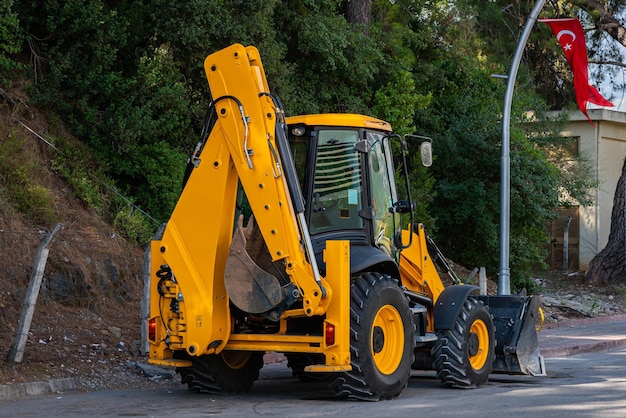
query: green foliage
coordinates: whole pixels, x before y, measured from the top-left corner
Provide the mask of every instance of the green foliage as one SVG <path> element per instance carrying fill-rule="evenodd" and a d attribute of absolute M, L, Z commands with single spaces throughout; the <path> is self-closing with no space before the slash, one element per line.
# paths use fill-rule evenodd
<path fill-rule="evenodd" d="M 172 148 L 165 141 L 157 141 L 149 144 L 136 145 L 128 149 L 126 153 L 128 158 L 112 160 L 111 164 L 115 172 L 120 174 L 123 178 L 119 180 L 118 184 L 123 192 L 127 193 L 136 198 L 142 208 L 148 208 L 150 215 L 162 221 L 166 220 L 173 209 L 181 189 L 186 157 Z"/>
<path fill-rule="evenodd" d="M 20 28 L 18 16 L 13 10 L 13 0 L 0 0 L 0 82 L 5 83 L 8 81 L 9 75 L 16 70 L 24 68 L 23 66 L 11 57 L 20 52 L 23 39 L 23 34 Z"/>
<path fill-rule="evenodd" d="M 449 257 L 462 264 L 486 266 L 489 272 L 498 271 L 499 242 L 501 127 L 500 117 L 504 85 L 490 77 L 466 59 L 456 56 L 456 60 L 442 61 L 440 65 L 441 76 L 439 88 L 435 89 L 432 106 L 418 113 L 417 125 L 426 129 L 434 138 L 434 147 L 437 160 L 432 169 L 436 180 L 435 187 L 436 197 L 430 211 L 437 220 L 437 241 Z M 552 211 L 559 203 L 559 170 L 547 161 L 545 151 L 534 142 L 514 123 L 511 133 L 511 267 L 514 286 L 530 275 L 530 266 L 543 260 L 543 246 L 548 241 L 544 223 L 553 217 Z M 515 107 L 514 114 L 522 114 L 522 109 Z"/>
<path fill-rule="evenodd" d="M 134 210 L 129 204 L 124 209 L 119 211 L 113 221 L 113 225 L 128 238 L 137 243 L 143 245 L 149 242 L 152 237 L 152 232 L 154 231 L 154 227 L 146 217 L 138 211 Z"/>
<path fill-rule="evenodd" d="M 417 93 L 415 87 L 415 82 L 410 72 L 406 71 L 399 71 L 396 75 L 397 79 L 392 80 L 387 83 L 375 93 L 374 105 L 372 109 L 375 114 L 387 121 L 394 127 L 394 131 L 400 134 L 413 133 L 415 130 L 412 111 L 407 111 L 407 109 L 414 110 L 427 108 L 430 103 L 432 96 L 431 94 L 423 95 Z"/>
<path fill-rule="evenodd" d="M 9 200 L 15 208 L 32 221 L 43 226 L 49 225 L 55 218 L 54 202 L 49 190 L 42 185 L 34 182 L 34 178 L 40 178 L 41 168 L 30 162 L 24 157 L 23 152 L 25 141 L 14 133 L 0 140 L 0 195 Z"/>
<path fill-rule="evenodd" d="M 102 167 L 96 160 L 92 151 L 86 145 L 66 136 L 60 126 L 60 121 L 51 113 L 51 133 L 50 137 L 55 149 L 50 168 L 71 186 L 73 196 L 80 200 L 90 209 L 95 211 L 114 224 L 125 237 L 139 244 L 145 243 L 155 225 L 153 221 L 131 205 L 127 200 L 114 192 L 115 182 L 102 172 Z"/>
<path fill-rule="evenodd" d="M 353 30 L 343 16 L 340 1 L 310 1 L 300 0 L 278 10 L 276 21 L 280 28 L 276 37 L 286 46 L 286 61 L 291 73 L 279 87 L 278 91 L 289 114 L 336 112 L 371 113 L 372 98 L 376 87 L 376 75 L 384 64 L 384 57 L 377 38 L 367 36 L 358 30 Z"/>
<path fill-rule="evenodd" d="M 83 144 L 68 141 L 64 136 L 59 136 L 54 138 L 54 144 L 57 150 L 53 157 L 51 165 L 51 169 L 61 176 L 71 187 L 74 197 L 82 201 L 90 208 L 101 214 L 106 214 L 109 204 L 106 194 L 101 189 L 98 184 L 91 176 L 93 176 L 86 169 L 97 170 L 97 166 L 94 161 L 91 151 Z"/>
<path fill-rule="evenodd" d="M 188 87 L 168 44 L 159 44 L 151 47 L 149 42 L 150 30 L 133 20 L 142 15 L 139 5 L 116 4 L 111 5 L 101 1 L 71 0 L 60 5 L 50 1 L 39 5 L 28 2 L 17 2 L 27 28 L 38 39 L 44 39 L 39 46 L 45 55 L 48 63 L 36 96 L 40 104 L 47 106 L 62 114 L 74 133 L 90 145 L 108 170 L 108 175 L 115 179 L 123 193 L 138 197 L 138 202 L 157 217 L 165 219 L 173 207 L 179 189 L 184 158 L 181 151 L 188 144 L 192 132 L 190 112 L 195 107 L 190 104 Z M 145 190 L 144 181 L 151 181 L 151 190 Z M 164 185 L 166 189 L 155 192 L 155 188 Z M 91 205 L 90 196 L 82 196 Z M 84 186 L 75 184 L 75 191 Z M 86 179 L 81 174 L 77 179 Z"/>
<path fill-rule="evenodd" d="M 78 0 L 37 2 L 16 0 L 3 3 L 8 12 L 3 18 L 12 33 L 28 32 L 45 62 L 35 95 L 39 103 L 56 111 L 94 153 L 106 176 L 126 195 L 160 221 L 167 219 L 179 195 L 186 156 L 196 142 L 210 98 L 203 67 L 205 56 L 232 43 L 258 46 L 271 89 L 281 97 L 288 114 L 347 112 L 370 114 L 389 121 L 399 134 L 416 133 L 434 138 L 435 165 L 429 171 L 420 166 L 416 143 L 411 143 L 408 158 L 412 196 L 417 202 L 417 219 L 427 224 L 448 256 L 464 264 L 486 265 L 490 271 L 496 271 L 499 241 L 500 140 L 503 82 L 489 78 L 490 73 L 503 71 L 515 46 L 530 5 L 520 1 L 434 0 L 372 1 L 371 25 L 367 29 L 345 21 L 345 0 L 215 0 L 116 2 Z M 531 40 L 516 93 L 511 144 L 512 193 L 511 260 L 513 274 L 520 286 L 531 265 L 540 262 L 546 237 L 544 226 L 565 192 L 573 202 L 584 202 L 589 183 L 583 163 L 557 170 L 555 163 L 562 162 L 563 148 L 553 131 L 559 127 L 531 123 L 522 116 L 529 110 L 543 110 L 544 104 L 529 92 L 535 82 L 554 93 L 545 97 L 552 107 L 566 102 L 572 96 L 562 90 L 563 73 L 556 77 L 534 59 L 544 54 L 554 65 L 558 49 L 542 48 L 541 38 L 549 33 L 539 27 Z M 62 152 L 55 160 L 55 166 L 84 202 L 110 216 L 133 239 L 144 240 L 145 219 L 140 221 L 136 212 L 117 208 L 89 178 L 92 161 L 59 143 Z M 0 49 L 0 66 L 4 51 L 13 54 L 22 37 L 10 37 L 11 50 Z M 8 36 L 0 30 L 0 41 Z"/>

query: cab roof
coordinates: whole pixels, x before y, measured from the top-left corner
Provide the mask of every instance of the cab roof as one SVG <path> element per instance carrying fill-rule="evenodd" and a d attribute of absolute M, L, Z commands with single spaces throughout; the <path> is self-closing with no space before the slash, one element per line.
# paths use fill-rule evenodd
<path fill-rule="evenodd" d="M 326 114 L 313 114 L 287 117 L 286 121 L 288 125 L 304 124 L 310 126 L 353 127 L 375 129 L 392 132 L 392 128 L 388 122 L 372 117 L 358 114 L 336 113 L 328 113 Z"/>

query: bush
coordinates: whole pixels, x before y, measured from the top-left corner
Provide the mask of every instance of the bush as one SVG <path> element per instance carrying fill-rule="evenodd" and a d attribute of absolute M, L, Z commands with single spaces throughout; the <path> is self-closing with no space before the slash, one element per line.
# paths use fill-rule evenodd
<path fill-rule="evenodd" d="M 0 141 L 0 191 L 14 207 L 32 221 L 42 225 L 47 225 L 53 222 L 55 217 L 55 211 L 52 197 L 49 190 L 45 187 L 36 183 L 36 179 L 41 178 L 42 169 L 31 162 L 24 156 L 23 149 L 26 140 L 15 134 L 10 134 L 7 139 Z"/>
<path fill-rule="evenodd" d="M 119 211 L 113 222 L 114 226 L 125 236 L 135 242 L 141 245 L 148 243 L 152 237 L 154 228 L 150 221 L 140 212 L 134 209 L 129 204 L 125 209 Z"/>
<path fill-rule="evenodd" d="M 440 63 L 441 79 L 437 80 L 439 87 L 434 89 L 432 107 L 419 112 L 416 124 L 434 138 L 433 147 L 437 158 L 431 169 L 436 181 L 434 188 L 436 195 L 431 212 L 436 219 L 437 229 L 437 241 L 445 254 L 456 262 L 470 267 L 485 266 L 491 275 L 498 271 L 499 260 L 501 121 L 501 100 L 504 85 L 490 79 L 489 75 L 466 60 L 446 60 Z M 531 267 L 545 259 L 544 245 L 548 241 L 545 225 L 553 216 L 553 209 L 559 205 L 559 171 L 548 159 L 545 150 L 522 130 L 516 115 L 522 115 L 527 108 L 514 107 L 511 134 L 511 211 L 510 218 L 511 280 L 512 288 L 517 289 L 528 285 L 525 278 L 531 276 Z M 518 97 L 528 99 L 528 92 L 518 92 Z M 515 105 L 519 106 L 519 98 Z"/>
<path fill-rule="evenodd" d="M 0 82 L 6 83 L 10 77 L 6 77 L 16 70 L 24 68 L 23 66 L 11 57 L 20 52 L 23 39 L 23 33 L 20 28 L 18 16 L 12 9 L 13 5 L 13 0 L 0 0 Z"/>
<path fill-rule="evenodd" d="M 53 139 L 57 152 L 52 160 L 51 168 L 58 174 L 71 186 L 72 190 L 73 196 L 85 203 L 90 208 L 94 210 L 101 215 L 105 215 L 109 204 L 109 200 L 106 195 L 106 191 L 101 190 L 100 184 L 92 176 L 103 177 L 105 176 L 99 172 L 91 151 L 82 143 L 59 136 Z M 85 167 L 89 167 L 98 174 L 91 174 Z"/>

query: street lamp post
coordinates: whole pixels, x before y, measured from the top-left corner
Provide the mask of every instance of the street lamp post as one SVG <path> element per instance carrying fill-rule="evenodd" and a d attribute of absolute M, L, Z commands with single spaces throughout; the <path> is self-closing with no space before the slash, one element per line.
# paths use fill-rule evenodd
<path fill-rule="evenodd" d="M 503 108 L 502 135 L 501 176 L 501 199 L 500 204 L 501 208 L 500 219 L 501 223 L 500 232 L 500 267 L 498 281 L 498 295 L 510 295 L 510 259 L 509 255 L 510 251 L 510 120 L 513 92 L 518 70 L 522 55 L 530 33 L 538 16 L 544 5 L 545 0 L 538 0 L 530 14 L 518 43 L 508 76 Z"/>

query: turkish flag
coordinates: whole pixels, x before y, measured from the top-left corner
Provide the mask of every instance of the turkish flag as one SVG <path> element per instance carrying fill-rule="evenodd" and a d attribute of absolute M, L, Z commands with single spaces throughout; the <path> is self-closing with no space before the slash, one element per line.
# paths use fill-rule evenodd
<path fill-rule="evenodd" d="M 564 52 L 573 74 L 573 81 L 578 107 L 589 120 L 593 124 L 587 113 L 587 103 L 589 102 L 601 106 L 613 107 L 613 104 L 607 100 L 599 93 L 595 87 L 589 85 L 588 76 L 588 63 L 586 43 L 583 29 L 578 19 L 574 18 L 566 18 L 564 19 L 540 19 L 540 22 L 548 24 L 559 42 Z"/>

